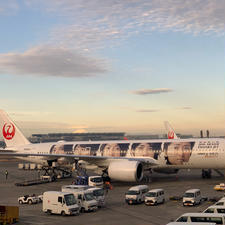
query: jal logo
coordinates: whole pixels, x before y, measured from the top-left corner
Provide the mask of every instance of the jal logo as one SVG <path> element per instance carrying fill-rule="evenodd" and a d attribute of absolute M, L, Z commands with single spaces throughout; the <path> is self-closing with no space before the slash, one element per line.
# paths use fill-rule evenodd
<path fill-rule="evenodd" d="M 15 126 L 11 123 L 5 123 L 2 131 L 3 135 L 5 139 L 10 140 L 14 137 L 15 133 Z"/>
<path fill-rule="evenodd" d="M 169 131 L 168 134 L 168 139 L 174 139 L 174 132 L 173 131 Z"/>

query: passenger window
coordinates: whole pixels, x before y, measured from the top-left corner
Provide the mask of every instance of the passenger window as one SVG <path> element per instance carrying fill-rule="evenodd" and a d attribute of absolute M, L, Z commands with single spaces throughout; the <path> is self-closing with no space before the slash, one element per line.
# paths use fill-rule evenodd
<path fill-rule="evenodd" d="M 189 217 L 181 217 L 175 222 L 187 222 L 188 218 Z"/>
<path fill-rule="evenodd" d="M 225 214 L 225 209 L 217 209 L 218 213 L 221 213 Z"/>
<path fill-rule="evenodd" d="M 62 197 L 58 197 L 58 202 L 62 203 L 63 201 L 62 202 Z"/>
<path fill-rule="evenodd" d="M 204 212 L 207 213 L 214 213 L 214 209 L 208 209 Z"/>
<path fill-rule="evenodd" d="M 222 218 L 218 217 L 209 217 L 208 219 L 207 217 L 207 222 L 219 224 L 223 224 L 222 221 L 223 223 Z"/>
<path fill-rule="evenodd" d="M 223 202 L 219 202 L 217 203 L 215 204 L 217 205 L 223 205 Z"/>
<path fill-rule="evenodd" d="M 82 200 L 82 195 L 79 194 L 78 197 L 78 199 Z"/>
<path fill-rule="evenodd" d="M 191 217 L 190 220 L 191 218 L 191 222 L 206 222 L 207 220 L 206 219 L 208 218 L 202 217 Z"/>

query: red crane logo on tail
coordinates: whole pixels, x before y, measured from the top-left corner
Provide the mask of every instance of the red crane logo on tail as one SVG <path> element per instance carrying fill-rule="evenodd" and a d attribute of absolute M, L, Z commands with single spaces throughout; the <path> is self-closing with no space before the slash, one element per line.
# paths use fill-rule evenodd
<path fill-rule="evenodd" d="M 12 123 L 8 124 L 10 123 L 5 123 L 2 131 L 3 135 L 5 139 L 10 140 L 14 137 L 15 133 L 15 127 Z"/>
<path fill-rule="evenodd" d="M 168 139 L 174 139 L 174 132 L 173 131 L 169 131 L 168 134 Z"/>

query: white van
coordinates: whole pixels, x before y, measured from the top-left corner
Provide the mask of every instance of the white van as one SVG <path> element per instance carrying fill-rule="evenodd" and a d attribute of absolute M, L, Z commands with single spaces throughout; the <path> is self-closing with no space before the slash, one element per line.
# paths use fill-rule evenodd
<path fill-rule="evenodd" d="M 89 211 L 96 211 L 98 207 L 98 203 L 95 199 L 91 190 L 75 190 L 75 191 L 71 189 L 71 190 L 67 192 L 69 192 L 73 194 L 77 200 L 78 203 L 80 207 L 80 211 L 82 212 Z"/>
<path fill-rule="evenodd" d="M 64 216 L 65 215 L 78 215 L 80 210 L 80 209 L 73 194 L 69 193 L 52 191 L 48 191 L 43 193 L 43 212 L 51 214 L 60 214 Z"/>
<path fill-rule="evenodd" d="M 102 187 L 103 185 L 103 180 L 102 176 L 89 176 L 88 179 L 88 185 L 91 186 Z"/>
<path fill-rule="evenodd" d="M 225 214 L 225 206 L 215 205 L 213 205 L 207 208 L 207 209 L 202 212 L 204 213 L 221 213 Z"/>
<path fill-rule="evenodd" d="M 139 186 L 135 186 L 131 187 L 125 195 L 125 201 L 129 204 L 137 203 L 141 203 L 144 202 L 146 193 L 149 191 L 149 187 L 146 185 L 137 185 Z"/>
<path fill-rule="evenodd" d="M 224 214 L 210 213 L 186 213 L 184 214 L 175 221 L 178 222 L 184 222 L 182 223 L 186 224 L 186 222 L 190 222 L 207 223 L 214 223 L 218 224 L 225 225 L 225 216 Z"/>
<path fill-rule="evenodd" d="M 208 225 L 216 225 L 216 223 L 210 223 L 206 222 L 208 223 L 203 222 L 205 223 L 193 222 L 171 222 L 165 225 L 203 225 L 201 224 Z"/>
<path fill-rule="evenodd" d="M 191 190 L 187 190 L 184 195 L 183 198 L 183 206 L 193 206 L 197 204 L 200 204 L 201 202 L 201 197 L 202 199 L 200 189 L 189 189 Z"/>
<path fill-rule="evenodd" d="M 215 205 L 221 206 L 225 206 L 225 197 L 222 197 L 219 201 L 214 204 Z"/>
<path fill-rule="evenodd" d="M 164 203 L 165 202 L 165 198 L 164 191 L 163 189 L 154 189 L 150 190 L 150 191 L 146 193 L 145 198 L 145 204 L 148 205 L 156 205 L 160 203 Z"/>
<path fill-rule="evenodd" d="M 94 197 L 98 203 L 98 207 L 102 207 L 105 206 L 105 193 L 103 188 L 97 187 L 90 187 L 88 190 L 92 191 L 94 196 Z"/>

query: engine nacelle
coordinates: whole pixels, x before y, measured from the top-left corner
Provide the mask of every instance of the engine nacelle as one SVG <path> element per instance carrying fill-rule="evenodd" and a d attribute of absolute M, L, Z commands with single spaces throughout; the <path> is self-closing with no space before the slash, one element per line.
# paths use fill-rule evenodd
<path fill-rule="evenodd" d="M 117 160 L 119 161 L 114 161 L 109 164 L 108 170 L 108 174 L 111 179 L 114 179 L 120 181 L 133 182 L 140 181 L 143 177 L 143 166 L 140 162 L 136 161 L 122 160 Z"/>
<path fill-rule="evenodd" d="M 160 169 L 153 169 L 154 172 L 166 174 L 176 174 L 179 170 L 180 169 L 168 168 L 164 168 Z"/>

